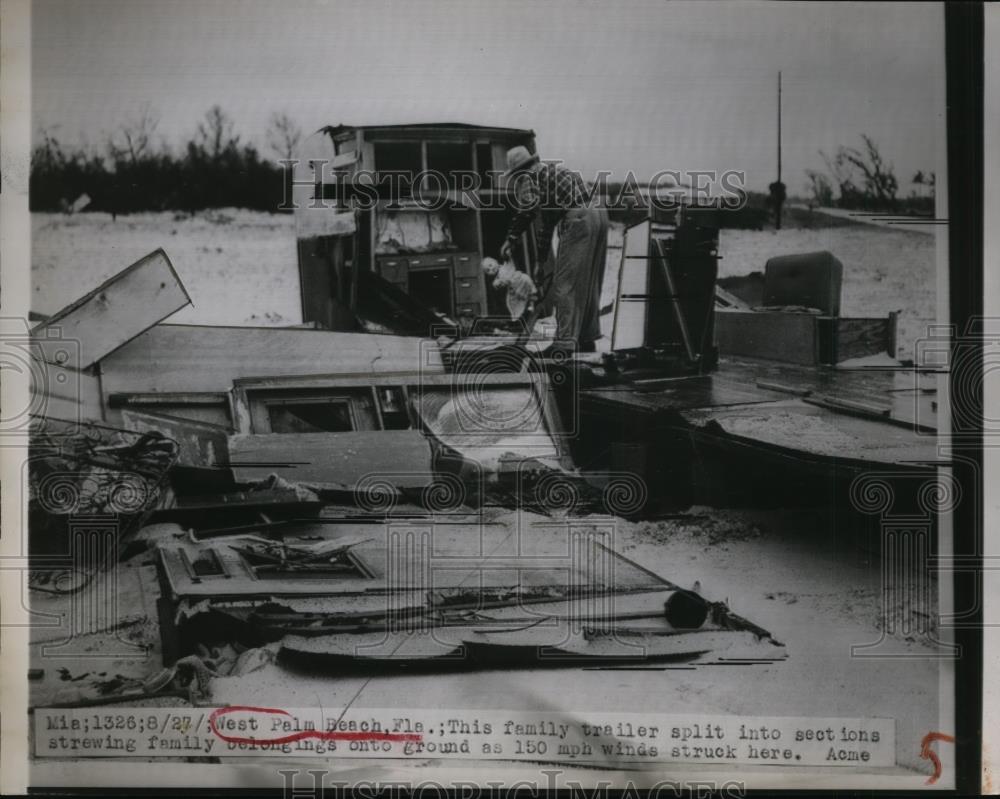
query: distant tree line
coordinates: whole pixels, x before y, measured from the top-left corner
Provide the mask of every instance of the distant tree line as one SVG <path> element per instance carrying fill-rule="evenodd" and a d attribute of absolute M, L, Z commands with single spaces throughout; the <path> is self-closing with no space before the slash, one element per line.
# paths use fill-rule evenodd
<path fill-rule="evenodd" d="M 815 205 L 865 211 L 933 215 L 935 208 L 935 174 L 931 172 L 917 171 L 910 181 L 913 187 L 907 195 L 900 197 L 900 185 L 892 165 L 886 161 L 872 137 L 862 134 L 862 148 L 840 146 L 832 156 L 820 150 L 819 154 L 825 165 L 825 171 L 807 169 L 808 189 L 811 202 Z"/>
<path fill-rule="evenodd" d="M 219 207 L 237 207 L 276 212 L 284 194 L 284 182 L 289 179 L 277 159 L 293 157 L 301 139 L 301 132 L 286 114 L 274 114 L 267 135 L 268 147 L 275 152 L 265 158 L 253 145 L 242 143 L 229 116 L 217 105 L 209 109 L 190 138 L 176 153 L 155 138 L 158 120 L 148 109 L 109 136 L 102 149 L 64 146 L 50 131 L 43 131 L 32 154 L 28 200 L 32 211 L 67 211 L 82 194 L 91 199 L 85 210 L 118 214 L 170 210 L 190 212 Z"/>

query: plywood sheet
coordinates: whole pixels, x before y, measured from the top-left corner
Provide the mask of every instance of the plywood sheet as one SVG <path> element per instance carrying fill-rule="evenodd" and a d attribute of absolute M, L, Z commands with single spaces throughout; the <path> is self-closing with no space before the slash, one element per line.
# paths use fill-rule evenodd
<path fill-rule="evenodd" d="M 199 326 L 191 325 L 158 325 L 134 339 L 102 363 L 104 389 L 106 393 L 187 392 L 223 392 L 231 390 L 233 380 L 253 377 L 294 376 L 324 373 L 363 375 L 419 370 L 429 373 L 443 373 L 439 351 L 434 344 L 420 338 L 304 329 Z"/>
<path fill-rule="evenodd" d="M 76 346 L 66 349 L 68 359 L 61 364 L 78 370 L 86 368 L 112 353 L 144 331 L 155 325 L 190 303 L 190 298 L 162 248 L 144 257 L 35 328 L 31 334 L 42 346 L 46 358 L 52 331 L 58 330 L 62 339 L 76 342 Z"/>

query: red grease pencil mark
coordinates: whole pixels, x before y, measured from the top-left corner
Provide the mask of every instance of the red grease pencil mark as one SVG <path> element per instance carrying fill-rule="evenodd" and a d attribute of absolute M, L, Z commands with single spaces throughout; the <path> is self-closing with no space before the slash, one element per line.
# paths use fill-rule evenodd
<path fill-rule="evenodd" d="M 251 738 L 225 735 L 216 728 L 216 719 L 226 714 L 243 712 L 290 716 L 292 715 L 283 709 L 246 706 L 229 706 L 214 710 L 208 720 L 209 730 L 222 740 L 228 743 L 253 745 L 258 744 L 273 745 L 289 743 L 309 738 L 316 738 L 324 740 L 421 742 L 422 734 L 406 733 L 394 733 L 371 731 L 327 731 L 313 730 L 299 731 L 286 736 L 275 738 Z"/>
<path fill-rule="evenodd" d="M 938 732 L 929 732 L 922 740 L 920 755 L 921 759 L 929 759 L 932 763 L 934 767 L 934 773 L 926 782 L 927 785 L 934 785 L 941 776 L 942 766 L 940 760 L 937 754 L 931 749 L 931 745 L 936 741 L 954 743 L 955 740 L 953 736 Z"/>

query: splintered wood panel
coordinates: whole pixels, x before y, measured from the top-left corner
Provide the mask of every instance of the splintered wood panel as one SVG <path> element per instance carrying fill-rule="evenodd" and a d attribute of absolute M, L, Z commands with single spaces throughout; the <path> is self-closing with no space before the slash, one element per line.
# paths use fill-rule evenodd
<path fill-rule="evenodd" d="M 716 334 L 720 354 L 743 356 L 801 364 L 816 364 L 819 356 L 817 338 L 816 317 L 810 314 L 775 312 L 757 312 L 719 311 L 716 315 Z"/>
<path fill-rule="evenodd" d="M 140 335 L 102 363 L 104 389 L 106 393 L 189 392 L 225 392 L 231 389 L 233 381 L 241 378 L 308 375 L 320 372 L 348 375 L 367 375 L 391 372 L 443 373 L 439 350 L 432 344 L 416 337 L 408 337 L 301 329 L 159 325 Z"/>
<path fill-rule="evenodd" d="M 650 266 L 649 255 L 649 222 L 645 221 L 626 230 L 615 305 L 611 346 L 612 350 L 634 349 L 643 346 L 648 307 L 648 303 L 643 299 L 628 299 L 632 296 L 647 294 L 649 281 L 648 276 Z"/>
<path fill-rule="evenodd" d="M 47 352 L 52 331 L 58 331 L 63 340 L 76 342 L 76 346 L 67 349 L 69 359 L 61 364 L 76 369 L 86 368 L 112 353 L 132 339 L 190 303 L 190 298 L 163 250 L 157 250 L 133 264 L 35 328 L 32 333 Z"/>
<path fill-rule="evenodd" d="M 892 323 L 890 318 L 836 318 L 834 363 L 856 358 L 868 356 L 884 352 L 895 358 L 894 344 L 891 340 L 891 329 Z"/>
<path fill-rule="evenodd" d="M 230 465 L 238 482 L 249 482 L 266 479 L 272 473 L 290 481 L 322 484 L 334 487 L 353 487 L 365 480 L 400 487 L 423 487 L 433 481 L 430 446 L 426 438 L 417 430 L 385 430 L 360 432 L 236 435 L 229 438 Z"/>

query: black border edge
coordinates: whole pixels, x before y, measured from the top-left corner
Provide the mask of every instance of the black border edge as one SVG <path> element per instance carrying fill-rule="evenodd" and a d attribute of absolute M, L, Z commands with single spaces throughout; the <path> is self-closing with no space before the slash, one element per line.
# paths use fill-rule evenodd
<path fill-rule="evenodd" d="M 983 2 L 945 2 L 949 248 L 949 322 L 954 328 L 951 363 L 959 346 L 963 351 L 965 364 L 974 361 L 975 366 L 956 375 L 953 369 L 948 389 L 952 406 L 952 447 L 970 466 L 968 478 L 981 478 L 983 463 L 983 433 L 982 354 L 983 348 L 984 140 L 984 7 Z M 956 665 L 955 708 L 956 766 L 956 794 L 977 796 L 981 790 L 982 767 L 983 651 L 982 567 L 983 539 L 983 483 L 964 494 L 976 500 L 958 504 L 953 513 L 955 553 L 975 557 L 975 572 L 955 572 L 954 611 L 972 610 L 955 630 L 955 641 L 961 648 L 961 659 Z M 954 410 L 961 407 L 961 421 Z"/>

